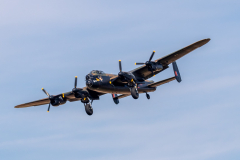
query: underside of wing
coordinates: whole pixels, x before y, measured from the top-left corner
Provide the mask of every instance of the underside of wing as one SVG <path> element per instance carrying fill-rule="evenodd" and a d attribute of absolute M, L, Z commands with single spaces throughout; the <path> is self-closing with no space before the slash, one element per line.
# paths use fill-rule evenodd
<path fill-rule="evenodd" d="M 67 100 L 70 102 L 73 102 L 81 100 L 81 98 L 72 98 Z"/>
<path fill-rule="evenodd" d="M 85 91 L 89 93 L 90 98 L 93 100 L 97 100 L 100 98 L 98 97 L 102 95 L 105 93 L 99 93 L 101 92 L 94 91 L 86 87 L 82 88 L 78 88 L 82 91 Z M 64 93 L 64 95 L 67 100 L 68 101 L 72 102 L 77 101 L 82 99 L 80 97 L 76 98 L 74 93 L 71 91 L 69 92 Z"/>
<path fill-rule="evenodd" d="M 210 39 L 205 39 L 201 40 L 190 45 L 177 51 L 166 56 L 156 60 L 155 62 L 158 62 L 163 65 L 163 66 L 168 65 L 180 58 L 194 50 L 204 45 L 210 41 Z"/>
<path fill-rule="evenodd" d="M 164 84 L 174 80 L 177 78 L 174 77 L 173 77 L 160 81 L 156 82 L 148 85 L 148 87 L 156 87 Z"/>
<path fill-rule="evenodd" d="M 88 92 L 91 99 L 93 100 L 97 100 L 100 98 L 98 97 L 105 94 L 103 93 L 97 92 L 90 89 L 86 87 L 82 88 L 79 88 L 83 91 L 84 91 Z M 79 98 L 76 98 L 73 92 L 71 91 L 69 92 L 64 93 L 64 97 L 65 97 L 67 101 L 72 102 L 81 100 L 80 96 Z M 59 95 L 61 95 L 60 93 Z"/>
<path fill-rule="evenodd" d="M 13 108 L 23 108 L 27 107 L 36 106 L 43 105 L 51 103 L 50 102 L 49 98 L 46 98 L 39 100 L 27 103 L 18 105 Z"/>
<path fill-rule="evenodd" d="M 76 98 L 73 92 L 66 92 L 65 94 L 64 92 L 64 96 L 68 101 L 72 101 L 74 98 L 74 100 L 79 98 Z"/>
<path fill-rule="evenodd" d="M 142 66 L 137 68 L 131 71 L 130 72 L 136 76 L 136 77 L 139 81 L 143 81 L 150 78 L 159 73 L 168 68 L 168 66 L 163 66 L 163 69 L 160 71 L 153 71 L 153 75 L 151 71 L 149 71 L 146 65 L 144 65 Z"/>

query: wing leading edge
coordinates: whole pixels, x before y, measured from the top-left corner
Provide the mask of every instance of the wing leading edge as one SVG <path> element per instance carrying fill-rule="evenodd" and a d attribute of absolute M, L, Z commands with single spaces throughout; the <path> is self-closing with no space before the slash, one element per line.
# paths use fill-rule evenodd
<path fill-rule="evenodd" d="M 22 108 L 36 106 L 45 105 L 50 103 L 50 102 L 49 98 L 45 98 L 43 99 L 42 99 L 26 103 L 15 106 L 14 108 Z M 66 92 L 61 94 L 55 95 L 52 96 L 63 96 L 64 94 L 64 98 L 65 97 L 67 101 L 72 102 L 81 100 L 81 98 L 76 98 L 71 90 L 70 92 Z M 92 97 L 92 98 L 96 100 L 97 99 L 99 99 L 99 96 L 103 95 L 103 93 L 98 93 L 98 92 L 87 89 L 87 87 L 84 87 L 83 90 L 87 90 Z"/>
<path fill-rule="evenodd" d="M 23 108 L 27 107 L 36 106 L 43 105 L 51 103 L 50 102 L 49 98 L 46 98 L 39 100 L 27 103 L 18 105 L 13 108 Z"/>
<path fill-rule="evenodd" d="M 155 62 L 158 62 L 163 65 L 168 65 L 182 57 L 194 50 L 204 45 L 210 41 L 209 37 L 208 39 L 204 39 L 196 42 L 188 46 L 177 51 L 166 56 L 156 60 Z"/>

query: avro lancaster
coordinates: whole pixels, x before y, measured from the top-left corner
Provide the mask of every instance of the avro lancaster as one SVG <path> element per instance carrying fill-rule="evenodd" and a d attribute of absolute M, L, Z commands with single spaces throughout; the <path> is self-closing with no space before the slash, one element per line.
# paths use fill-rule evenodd
<path fill-rule="evenodd" d="M 49 97 L 43 99 L 15 106 L 15 108 L 23 108 L 27 107 L 43 105 L 48 104 L 48 113 L 51 105 L 55 106 L 64 105 L 67 101 L 72 102 L 76 101 L 80 101 L 84 104 L 86 113 L 89 115 L 93 114 L 92 104 L 94 100 L 99 100 L 99 97 L 105 94 L 112 94 L 112 98 L 115 104 L 119 104 L 119 99 L 129 96 L 131 96 L 135 99 L 139 99 L 139 94 L 142 93 L 146 94 L 146 98 L 150 100 L 149 92 L 154 92 L 158 86 L 169 82 L 175 80 L 178 82 L 182 81 L 177 65 L 176 60 L 177 60 L 192 51 L 204 45 L 210 41 L 210 39 L 203 39 L 177 51 L 168 55 L 153 61 L 153 57 L 156 51 L 153 51 L 150 57 L 146 62 L 142 63 L 135 63 L 135 65 L 142 65 L 132 71 L 126 72 L 122 70 L 122 64 L 120 59 L 119 62 L 119 72 L 117 75 L 104 73 L 103 71 L 98 70 L 94 70 L 85 76 L 86 82 L 86 86 L 82 88 L 77 88 L 77 77 L 75 77 L 74 88 L 69 92 L 63 93 L 56 95 L 51 95 L 42 87 L 43 92 Z M 174 76 L 170 78 L 161 81 L 155 82 L 148 79 L 165 70 L 169 67 L 170 63 L 173 66 Z"/>

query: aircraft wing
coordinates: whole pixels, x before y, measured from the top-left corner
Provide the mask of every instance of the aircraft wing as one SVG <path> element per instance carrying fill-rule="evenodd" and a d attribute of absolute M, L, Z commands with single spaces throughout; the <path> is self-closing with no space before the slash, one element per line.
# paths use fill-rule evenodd
<path fill-rule="evenodd" d="M 154 71 L 154 75 L 155 75 L 168 68 L 168 65 L 180 58 L 194 50 L 204 45 L 210 41 L 210 39 L 203 39 L 188 46 L 170 54 L 159 59 L 155 60 L 155 62 L 159 62 L 158 63 L 163 65 L 163 69 L 160 71 Z M 149 71 L 146 65 L 143 65 L 131 71 L 129 72 L 132 72 L 140 81 L 141 79 L 144 80 L 150 78 L 153 76 L 151 71 Z"/>
<path fill-rule="evenodd" d="M 158 62 L 163 65 L 168 65 L 180 58 L 194 50 L 204 45 L 210 41 L 210 39 L 204 39 L 199 41 L 198 41 L 188 46 L 177 51 L 166 56 L 156 60 L 155 62 Z"/>
<path fill-rule="evenodd" d="M 45 99 L 38 100 L 31 102 L 18 105 L 13 108 L 23 108 L 27 107 L 36 106 L 43 105 L 51 103 L 50 102 L 49 98 L 43 98 Z"/>
<path fill-rule="evenodd" d="M 42 99 L 26 103 L 15 106 L 14 108 L 23 108 L 27 107 L 38 106 L 43 105 L 51 103 L 50 102 L 49 98 L 46 98 Z M 62 94 L 56 95 L 53 96 L 60 96 L 64 95 L 67 100 L 70 101 L 73 99 L 75 99 L 75 98 L 72 92 L 67 92 Z"/>
<path fill-rule="evenodd" d="M 153 77 L 152 72 L 148 70 L 147 66 L 145 65 L 142 66 L 137 68 L 129 72 L 132 72 L 139 81 L 143 81 L 152 77 Z M 163 66 L 163 69 L 160 71 L 154 71 L 154 75 L 158 74 L 159 73 L 168 68 L 170 67 L 166 66 Z"/>
<path fill-rule="evenodd" d="M 51 103 L 50 102 L 49 98 L 46 98 L 42 99 L 26 103 L 15 106 L 14 108 L 23 108 L 27 107 L 36 106 L 43 105 Z M 64 99 L 65 97 L 67 101 L 72 102 L 77 101 L 82 99 L 80 98 L 76 98 L 73 93 L 74 92 L 69 91 L 71 92 L 66 92 L 61 94 L 55 95 L 52 96 L 64 96 Z M 87 89 L 87 87 L 82 88 L 85 90 L 88 90 L 89 94 L 91 95 L 93 99 L 99 99 L 99 96 L 103 95 L 103 93 L 98 93 L 98 92 Z"/>

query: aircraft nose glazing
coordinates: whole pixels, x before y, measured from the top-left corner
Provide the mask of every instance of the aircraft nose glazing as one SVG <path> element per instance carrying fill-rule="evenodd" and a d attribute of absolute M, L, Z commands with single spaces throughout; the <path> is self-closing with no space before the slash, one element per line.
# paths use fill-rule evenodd
<path fill-rule="evenodd" d="M 87 86 L 91 87 L 93 85 L 93 81 L 91 80 L 87 80 L 86 83 Z"/>

